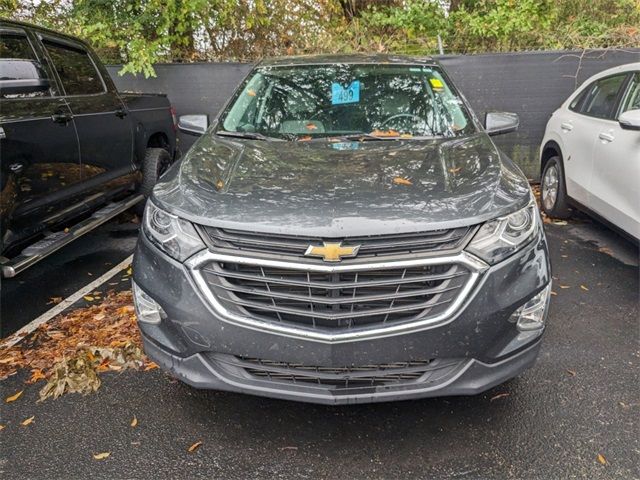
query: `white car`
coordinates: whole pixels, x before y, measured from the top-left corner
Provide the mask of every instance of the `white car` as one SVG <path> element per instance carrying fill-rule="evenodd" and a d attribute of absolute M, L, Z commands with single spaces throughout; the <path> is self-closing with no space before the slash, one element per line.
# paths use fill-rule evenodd
<path fill-rule="evenodd" d="M 640 63 L 632 63 L 607 70 L 591 77 L 565 101 L 549 120 L 541 147 L 541 203 L 544 211 L 550 216 L 560 218 L 569 217 L 571 205 L 587 212 L 638 240 L 640 239 Z"/>

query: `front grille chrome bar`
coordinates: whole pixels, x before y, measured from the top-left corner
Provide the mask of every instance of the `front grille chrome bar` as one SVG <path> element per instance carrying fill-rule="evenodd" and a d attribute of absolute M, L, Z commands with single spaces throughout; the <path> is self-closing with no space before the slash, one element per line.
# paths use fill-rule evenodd
<path fill-rule="evenodd" d="M 289 337 L 325 343 L 339 343 L 371 339 L 423 330 L 452 320 L 459 309 L 468 298 L 479 277 L 489 267 L 486 263 L 464 251 L 454 255 L 381 261 L 375 262 L 350 263 L 341 265 L 334 265 L 286 261 L 260 257 L 251 257 L 232 255 L 205 250 L 196 254 L 187 261 L 185 265 L 207 306 L 217 317 L 228 323 L 263 332 L 268 332 Z M 416 319 L 405 323 L 393 324 L 379 324 L 368 328 L 337 332 L 309 328 L 288 324 L 271 322 L 250 316 L 240 315 L 227 309 L 213 292 L 205 277 L 204 272 L 212 273 L 207 267 L 214 262 L 242 264 L 252 266 L 288 269 L 293 271 L 330 273 L 363 272 L 377 270 L 458 264 L 465 266 L 469 271 L 467 280 L 454 300 L 450 302 L 446 309 L 436 316 Z M 341 284 L 339 288 L 346 288 L 345 284 Z"/>

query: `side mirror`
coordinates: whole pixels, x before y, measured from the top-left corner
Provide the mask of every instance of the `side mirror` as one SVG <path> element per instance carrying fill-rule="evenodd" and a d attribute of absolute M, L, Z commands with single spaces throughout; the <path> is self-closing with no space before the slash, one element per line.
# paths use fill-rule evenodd
<path fill-rule="evenodd" d="M 512 132 L 517 130 L 519 126 L 519 119 L 518 114 L 506 112 L 487 112 L 485 116 L 485 129 L 488 135 L 498 135 Z"/>
<path fill-rule="evenodd" d="M 38 63 L 30 60 L 12 59 L 2 59 L 0 62 L 0 95 L 26 94 L 47 91 L 51 85 L 49 80 L 45 78 L 43 73 Z"/>
<path fill-rule="evenodd" d="M 178 122 L 178 129 L 182 132 L 190 135 L 194 135 L 199 136 L 205 133 L 209 125 L 208 115 L 202 114 L 196 114 L 192 115 L 180 115 Z"/>
<path fill-rule="evenodd" d="M 634 110 L 629 110 L 621 114 L 618 119 L 621 128 L 629 130 L 636 130 L 640 131 L 640 109 L 636 109 Z"/>

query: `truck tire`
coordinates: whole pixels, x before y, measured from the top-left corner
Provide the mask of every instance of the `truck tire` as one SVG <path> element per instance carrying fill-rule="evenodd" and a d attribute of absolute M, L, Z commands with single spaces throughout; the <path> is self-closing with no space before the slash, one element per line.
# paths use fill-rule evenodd
<path fill-rule="evenodd" d="M 138 188 L 138 193 L 144 194 L 144 200 L 139 203 L 135 206 L 135 211 L 138 215 L 142 216 L 147 199 L 151 193 L 159 178 L 167 169 L 171 163 L 171 158 L 168 152 L 162 148 L 147 148 L 145 154 L 142 165 L 142 180 Z"/>
<path fill-rule="evenodd" d="M 546 162 L 541 179 L 541 196 L 540 200 L 543 211 L 550 217 L 564 219 L 571 217 L 571 210 L 568 204 L 568 197 L 566 191 L 566 186 L 562 161 L 559 156 L 553 156 Z"/>

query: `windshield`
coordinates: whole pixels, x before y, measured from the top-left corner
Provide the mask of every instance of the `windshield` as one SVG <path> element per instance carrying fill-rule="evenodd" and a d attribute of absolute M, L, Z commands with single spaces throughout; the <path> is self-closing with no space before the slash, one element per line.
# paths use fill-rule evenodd
<path fill-rule="evenodd" d="M 292 140 L 309 140 L 315 138 L 360 134 L 382 138 L 452 137 L 473 132 L 475 128 L 461 99 L 450 86 L 438 68 L 429 66 L 371 64 L 331 64 L 257 68 L 247 80 L 221 118 L 219 131 L 259 134 L 268 137 Z"/>

